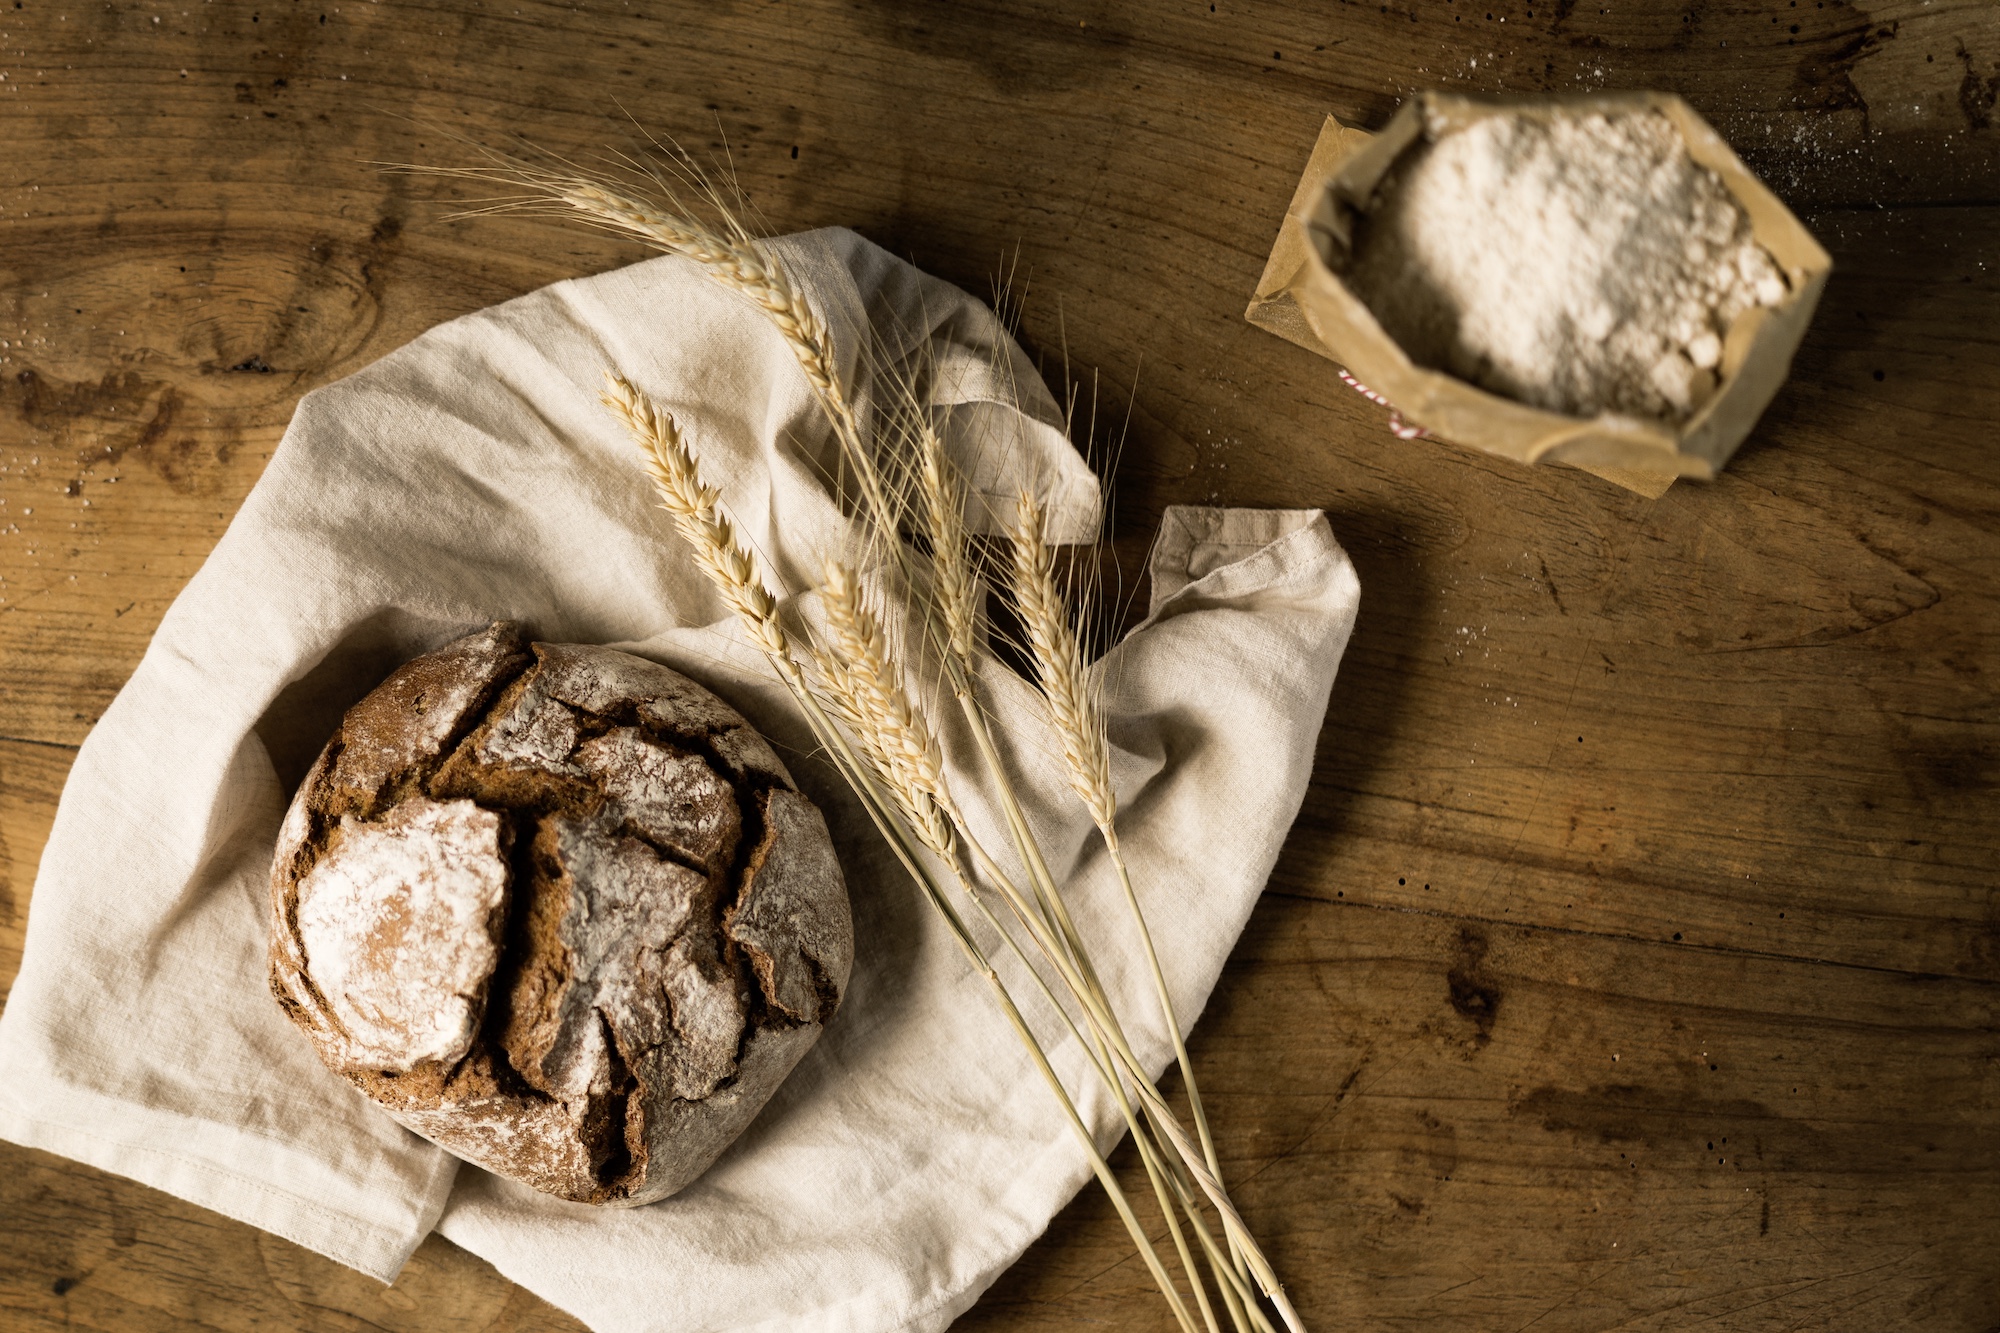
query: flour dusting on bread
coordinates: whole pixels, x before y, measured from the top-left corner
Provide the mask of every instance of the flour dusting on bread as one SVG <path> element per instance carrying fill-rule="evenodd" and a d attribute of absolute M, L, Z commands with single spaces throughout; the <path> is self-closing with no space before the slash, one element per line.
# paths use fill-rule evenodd
<path fill-rule="evenodd" d="M 441 803 L 417 797 L 398 806 L 377 823 L 343 817 L 326 851 L 297 887 L 299 940 L 306 965 L 345 1033 L 348 1060 L 355 1064 L 405 1073 L 421 1061 L 456 1062 L 466 1054 L 482 1013 L 487 985 L 498 959 L 496 937 L 507 886 L 505 831 L 499 817 L 467 800 Z"/>

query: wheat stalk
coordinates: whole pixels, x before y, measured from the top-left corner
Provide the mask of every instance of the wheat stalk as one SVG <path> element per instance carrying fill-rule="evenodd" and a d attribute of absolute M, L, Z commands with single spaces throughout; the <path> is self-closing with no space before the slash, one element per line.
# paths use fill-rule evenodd
<path fill-rule="evenodd" d="M 842 713 L 858 731 L 863 748 L 904 815 L 928 847 L 949 867 L 963 894 L 979 908 L 1000 935 L 1020 954 L 1019 946 L 987 908 L 958 857 L 953 825 L 961 820 L 945 785 L 940 752 L 920 708 L 913 704 L 900 684 L 901 672 L 878 622 L 865 606 L 854 571 L 839 561 L 828 561 L 822 593 L 828 619 L 830 646 L 822 655 Z M 1139 1150 L 1168 1222 L 1184 1269 L 1192 1274 L 1192 1261 L 1174 1215 L 1155 1149 L 1141 1137 Z M 1150 1246 L 1143 1246 L 1143 1254 L 1181 1324 L 1192 1333 L 1186 1309 Z M 1137 1120 L 1121 1081 L 1100 1063 L 1130 1127 L 1137 1128 Z M 1057 1013 L 1068 1017 L 1023 953 L 1022 961 Z M 1198 1280 L 1194 1287 L 1210 1333 L 1217 1331 Z M 1047 1066 L 1038 1042 L 1031 1041 L 1037 1061 Z M 996 985 L 1000 984 L 981 956 L 978 960 Z"/>
<path fill-rule="evenodd" d="M 1072 788 L 1097 825 L 1141 939 L 1164 1023 L 1176 1055 L 1200 1141 L 1202 1160 L 1222 1193 L 1220 1164 L 1195 1075 L 1156 948 L 1121 849 L 1116 830 L 1116 797 L 1110 774 L 1108 737 L 1053 568 L 1053 550 L 1047 539 L 1044 513 L 1032 491 L 1021 490 L 1008 534 L 1012 560 L 1012 590 L 1024 633 L 1036 665 L 1038 680 L 1059 736 Z M 1245 1258 L 1233 1233 L 1229 1240 L 1232 1263 L 1243 1277 Z"/>
<path fill-rule="evenodd" d="M 944 784 L 944 764 L 921 709 L 910 703 L 880 624 L 864 605 L 854 571 L 839 560 L 828 560 L 822 591 L 830 640 L 824 671 L 840 697 L 841 710 L 908 821 L 936 857 L 948 865 L 966 897 L 987 911 L 958 857 L 952 826 L 961 819 Z M 1192 1277 L 1196 1270 L 1171 1200 L 1163 1157 L 1143 1133 L 1134 1133 L 1144 1168 L 1156 1193 L 1182 1267 Z M 1097 1064 L 1131 1130 L 1138 1131 L 1138 1118 L 1121 1079 L 1110 1067 L 1113 1058 L 1105 1036 L 1093 1031 L 1102 1062 Z M 1216 1333 L 1216 1320 L 1201 1282 L 1195 1279 L 1194 1292 L 1205 1327 Z M 988 920 L 1010 945 L 1015 941 L 988 911 Z M 1065 1013 L 1044 984 L 1044 993 L 1058 1014 Z M 1040 975 L 1022 954 L 1022 962 L 1040 986 Z"/>
<path fill-rule="evenodd" d="M 910 383 L 898 381 L 905 395 L 903 442 L 914 456 L 915 515 L 931 552 L 929 602 L 939 615 L 945 672 L 992 774 L 1018 850 L 1035 880 L 1047 927 L 1060 933 L 1060 941 L 1049 941 L 1014 895 L 1009 904 L 1082 1005 L 1101 1059 L 1093 1062 L 1116 1095 L 1157 1191 L 1163 1168 L 1212 1263 L 1232 1321 L 1241 1330 L 1247 1318 L 1263 1329 L 1269 1328 L 1251 1293 L 1239 1234 L 1248 1235 L 1221 1190 L 1218 1157 L 1162 971 L 1117 840 L 1107 739 L 1061 593 L 1056 584 L 1043 511 L 1033 492 L 1021 492 L 1010 532 L 1017 606 L 1062 743 L 1073 787 L 1101 830 L 1141 935 L 1162 1009 L 1186 1082 L 1205 1160 L 1189 1175 L 1222 1209 L 1230 1260 L 1222 1262 L 1182 1180 L 1172 1172 L 1172 1153 L 1159 1157 L 1134 1117 L 1115 1066 L 1123 1065 L 1141 1088 L 1147 1116 L 1156 1120 L 1164 1113 L 1167 1141 L 1194 1161 L 1191 1148 L 1129 1048 L 1014 796 L 976 697 L 977 588 L 963 516 L 965 496 L 962 484 Z M 1186 1272 L 1195 1272 L 1173 1211 L 1163 1194 L 1162 1208 Z M 1264 1287 L 1296 1331 L 1298 1324 L 1273 1275 Z M 1216 1326 L 1199 1279 L 1193 1283 L 1205 1323 Z M 988 877 L 1005 887 L 1005 874 L 987 864 Z"/>
<path fill-rule="evenodd" d="M 1047 938 L 1011 889 L 1005 890 L 1018 921 L 1034 936 L 1082 1005 L 1099 1058 L 1093 1061 L 1118 1102 L 1157 1195 L 1184 1270 L 1189 1274 L 1205 1326 L 1217 1333 L 1216 1321 L 1181 1228 L 1169 1189 L 1188 1215 L 1211 1262 L 1233 1323 L 1242 1331 L 1247 1303 L 1251 1317 L 1266 1328 L 1238 1261 L 1235 1271 L 1223 1264 L 1185 1186 L 1176 1174 L 1172 1155 L 1160 1152 L 1140 1123 L 1115 1067 L 1124 1062 L 1148 1092 L 1153 1091 L 1118 1029 L 1117 1020 L 1027 826 L 993 746 L 971 685 L 978 671 L 974 651 L 973 578 L 963 520 L 963 495 L 937 434 L 924 421 L 915 432 L 917 512 L 932 553 L 932 600 L 941 614 L 947 672 L 976 739 L 990 764 L 1016 842 L 1036 881 L 1047 927 L 1060 932 L 1060 939 Z M 1039 507 L 1030 494 L 1021 501 L 1033 527 L 1043 613 L 1029 622 L 1041 634 L 1041 655 L 1067 661 L 1073 688 L 1063 694 L 1071 724 L 1061 730 L 1075 770 L 1093 764 L 1094 780 L 1077 779 L 1078 794 L 1093 794 L 1102 827 L 1110 828 L 1113 811 L 1107 749 L 1101 726 L 1092 729 L 1080 653 L 1063 617 L 1040 535 L 1043 529 Z M 1007 878 L 995 867 L 988 867 L 988 877 L 1005 887 Z M 1149 1102 L 1145 1114 L 1159 1115 Z"/>
<path fill-rule="evenodd" d="M 962 892 L 1015 950 L 1056 1013 L 1069 1023 L 1066 1013 L 1012 937 L 987 908 L 959 858 L 952 825 L 961 820 L 944 783 L 941 756 L 921 709 L 912 703 L 900 684 L 901 673 L 879 624 L 864 604 L 854 571 L 840 561 L 828 561 L 822 591 L 829 627 L 830 647 L 821 655 L 842 715 L 847 718 L 893 798 L 925 844 L 949 867 Z M 1171 1199 L 1167 1165 L 1157 1146 L 1143 1133 L 1123 1080 L 1110 1067 L 1113 1058 L 1106 1039 L 1092 1028 L 1099 1055 L 1093 1062 L 1110 1087 L 1138 1147 L 1184 1270 L 1192 1277 L 1196 1270 Z M 1194 1278 L 1194 1292 L 1208 1333 L 1219 1333 L 1202 1283 Z M 1185 1325 L 1187 1315 L 1161 1269 L 1162 1287 Z"/>

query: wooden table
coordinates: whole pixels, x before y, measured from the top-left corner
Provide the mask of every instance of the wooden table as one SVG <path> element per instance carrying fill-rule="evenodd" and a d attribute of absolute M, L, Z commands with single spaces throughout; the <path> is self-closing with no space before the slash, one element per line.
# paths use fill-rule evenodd
<path fill-rule="evenodd" d="M 297 398 L 452 316 L 642 252 L 550 221 L 453 217 L 440 181 L 378 172 L 378 161 L 464 162 L 451 136 L 517 133 L 570 153 L 631 140 L 619 110 L 705 154 L 726 138 L 745 191 L 777 230 L 842 223 L 979 292 L 1003 262 L 1033 279 L 1024 337 L 1135 397 L 1117 483 L 1119 552 L 1136 561 L 1166 503 L 1324 506 L 1362 573 L 1363 611 L 1335 691 L 1305 812 L 1193 1043 L 1237 1194 L 1313 1328 L 1990 1330 L 2000 1311 L 2000 221 L 2000 10 L 1969 0 L 1274 3 L 853 3 L 486 0 L 11 0 L 0 29 L 0 979 L 16 972 L 36 862 L 71 758 L 271 455 Z M 1837 270 L 1789 382 L 1723 479 L 1646 500 L 1564 468 L 1522 469 L 1435 442 L 1403 442 L 1319 360 L 1243 323 L 1241 312 L 1323 116 L 1376 127 L 1411 89 L 1669 89 L 1686 95 L 1825 241 Z M 41 1153 L 0 1145 L 0 1327 L 558 1330 L 575 1324 L 435 1237 L 392 1288 L 152 1190 Z M 1169 1325 L 1113 1214 L 1093 1190 L 967 1316 L 970 1328 Z"/>

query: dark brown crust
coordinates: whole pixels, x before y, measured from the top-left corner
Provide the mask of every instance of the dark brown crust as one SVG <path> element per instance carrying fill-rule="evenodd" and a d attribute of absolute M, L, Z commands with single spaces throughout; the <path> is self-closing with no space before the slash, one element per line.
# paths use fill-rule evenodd
<path fill-rule="evenodd" d="M 410 781 L 428 773 L 439 754 L 446 752 L 484 710 L 500 686 L 524 672 L 533 661 L 516 625 L 500 622 L 405 664 L 345 714 L 333 763 L 316 798 L 327 818 L 350 814 L 371 817 L 404 794 Z"/>
<path fill-rule="evenodd" d="M 845 905 L 830 904 L 815 888 L 829 875 L 838 875 L 830 838 L 819 810 L 797 792 L 774 788 L 761 793 L 764 835 L 751 853 L 736 904 L 730 908 L 724 923 L 725 934 L 745 951 L 767 1002 L 798 1024 L 824 1024 L 832 1015 L 844 983 L 827 974 L 820 960 L 837 955 L 852 931 Z"/>
<path fill-rule="evenodd" d="M 411 1128 L 475 1163 L 569 1199 L 599 1203 L 649 1203 L 691 1181 L 734 1139 L 835 1012 L 851 966 L 852 932 L 844 888 L 824 822 L 756 731 L 712 693 L 659 665 L 606 649 L 527 643 L 503 621 L 405 665 L 350 711 L 303 783 L 282 830 L 272 876 L 271 990 L 327 1062 Z M 499 944 L 497 965 L 474 1001 L 477 1029 L 448 1025 L 468 1054 L 449 1066 L 421 1060 L 399 1073 L 358 1064 L 330 999 L 320 992 L 299 934 L 300 896 L 316 866 L 339 856 L 343 823 L 372 822 L 408 800 L 469 801 L 502 817 L 502 846 L 512 845 L 505 909 L 487 927 Z"/>

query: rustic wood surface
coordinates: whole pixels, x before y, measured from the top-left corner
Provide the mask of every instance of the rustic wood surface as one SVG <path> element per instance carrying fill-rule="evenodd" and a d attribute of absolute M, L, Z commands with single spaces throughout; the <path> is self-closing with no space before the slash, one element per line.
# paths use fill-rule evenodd
<path fill-rule="evenodd" d="M 466 310 L 640 257 L 636 248 L 534 219 L 455 217 L 438 180 L 380 173 L 374 162 L 463 160 L 439 128 L 581 152 L 631 137 L 620 110 L 704 153 L 726 133 L 744 188 L 779 230 L 841 222 L 978 292 L 1007 255 L 1032 279 L 1026 338 L 1137 390 L 1117 485 L 1119 552 L 1136 561 L 1163 505 L 1180 501 L 1326 507 L 1365 588 L 1303 816 L 1194 1040 L 1231 1178 L 1312 1328 L 1993 1330 L 2000 1316 L 2000 284 L 2000 9 L 1971 0 L 1268 3 L 544 0 L 4 0 L 0 8 L 0 982 L 17 970 L 35 865 L 72 755 L 267 462 L 297 397 Z M 1376 127 L 1409 90 L 1666 88 L 1686 95 L 1823 238 L 1838 267 L 1791 379 L 1725 477 L 1647 501 L 1570 469 L 1522 470 L 1432 442 L 1404 443 L 1319 360 L 1245 324 L 1240 315 L 1323 115 Z M 388 1289 L 281 1241 L 119 1178 L 0 1144 L 0 1326 L 10 1329 L 545 1330 L 577 1325 L 436 1237 Z M 963 1321 L 971 1329 L 1169 1325 L 1112 1213 L 1088 1192 Z"/>

